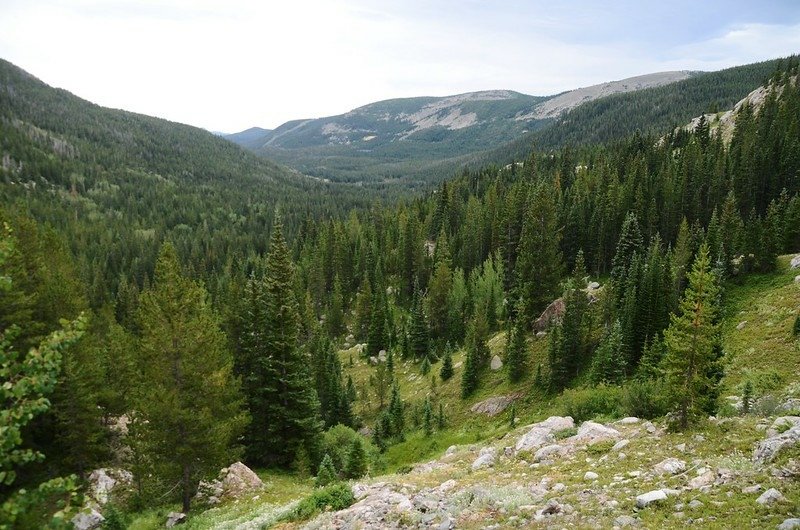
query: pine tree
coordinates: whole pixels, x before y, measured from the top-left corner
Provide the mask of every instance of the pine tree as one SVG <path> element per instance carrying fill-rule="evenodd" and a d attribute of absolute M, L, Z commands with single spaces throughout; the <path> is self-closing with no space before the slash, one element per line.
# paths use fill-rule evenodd
<path fill-rule="evenodd" d="M 245 323 L 246 332 L 242 337 L 248 340 L 243 344 L 244 386 L 252 421 L 245 438 L 249 462 L 261 465 L 289 466 L 300 444 L 305 446 L 314 461 L 318 461 L 316 446 L 323 425 L 319 415 L 319 405 L 310 368 L 310 356 L 298 346 L 299 316 L 294 290 L 294 271 L 279 219 L 274 223 L 263 279 L 254 279 L 252 308 Z"/>
<path fill-rule="evenodd" d="M 617 305 L 621 304 L 624 294 L 623 288 L 635 254 L 641 255 L 643 251 L 643 240 L 637 217 L 633 212 L 629 212 L 625 219 L 612 263 L 611 280 L 615 290 Z"/>
<path fill-rule="evenodd" d="M 506 359 L 505 363 L 508 373 L 508 378 L 511 383 L 515 383 L 521 380 L 525 373 L 526 359 L 526 350 L 525 333 L 523 328 L 519 323 L 515 323 L 507 346 Z"/>
<path fill-rule="evenodd" d="M 667 389 L 671 400 L 675 407 L 677 428 L 684 429 L 702 414 L 706 397 L 715 391 L 715 382 L 708 376 L 715 362 L 715 350 L 718 337 L 716 319 L 717 314 L 718 290 L 716 280 L 712 274 L 708 247 L 704 244 L 700 249 L 688 277 L 688 286 L 679 304 L 679 315 L 672 315 L 670 327 L 664 332 L 664 340 L 666 347 L 666 355 L 664 360 Z"/>
<path fill-rule="evenodd" d="M 741 400 L 742 404 L 742 412 L 747 415 L 751 409 L 753 398 L 753 387 L 752 382 L 748 379 L 745 383 L 742 390 L 742 396 Z"/>
<path fill-rule="evenodd" d="M 516 427 L 516 412 L 515 405 L 516 404 L 512 403 L 509 413 L 509 425 L 512 430 Z"/>
<path fill-rule="evenodd" d="M 595 352 L 591 368 L 591 378 L 594 383 L 619 384 L 623 380 L 626 370 L 626 357 L 621 326 L 619 320 L 616 320 L 604 338 Z"/>
<path fill-rule="evenodd" d="M 230 463 L 237 455 L 235 443 L 247 421 L 246 414 L 242 411 L 239 384 L 232 374 L 233 361 L 217 319 L 208 304 L 207 295 L 202 287 L 182 275 L 175 250 L 169 243 L 162 247 L 156 266 L 153 287 L 142 295 L 139 309 L 141 366 L 143 386 L 137 393 L 136 409 L 145 419 L 143 449 L 159 477 L 169 484 L 180 483 L 183 512 L 188 512 L 195 487 L 200 478 Z"/>
<path fill-rule="evenodd" d="M 452 353 L 449 347 L 446 348 L 440 372 L 440 376 L 443 381 L 447 381 L 454 375 L 454 371 L 452 357 Z"/>
<path fill-rule="evenodd" d="M 330 455 L 326 453 L 321 461 L 315 482 L 316 487 L 324 487 L 338 481 L 338 475 Z"/>
<path fill-rule="evenodd" d="M 433 415 L 430 400 L 427 396 L 424 404 L 423 415 L 423 429 L 426 437 L 430 437 L 433 432 Z"/>
<path fill-rule="evenodd" d="M 341 283 L 337 274 L 334 280 L 333 287 L 328 308 L 326 323 L 330 336 L 335 338 L 341 335 L 344 329 L 344 313 L 343 315 L 344 306 Z"/>
<path fill-rule="evenodd" d="M 344 474 L 346 478 L 353 479 L 361 478 L 367 473 L 368 469 L 367 458 L 363 442 L 358 438 L 354 438 L 351 444 L 346 465 L 345 464 Z"/>
<path fill-rule="evenodd" d="M 404 405 L 401 398 L 397 384 L 393 385 L 389 404 L 387 410 L 391 429 L 389 434 L 396 437 L 401 440 L 404 439 L 405 423 Z"/>
<path fill-rule="evenodd" d="M 424 358 L 420 368 L 422 375 L 426 375 L 430 372 L 431 368 L 431 364 L 429 359 L 427 355 Z"/>
<path fill-rule="evenodd" d="M 429 349 L 429 332 L 422 301 L 422 296 L 418 286 L 416 286 L 414 292 L 411 314 L 410 326 L 408 335 L 410 344 L 411 353 L 414 359 L 418 360 L 427 357 Z"/>
<path fill-rule="evenodd" d="M 438 407 L 437 422 L 437 428 L 440 430 L 444 429 L 446 424 L 443 406 L 444 405 L 440 402 Z"/>
<path fill-rule="evenodd" d="M 474 393 L 478 386 L 479 378 L 479 365 L 478 352 L 471 345 L 467 350 L 463 368 L 461 383 L 461 396 L 465 399 L 469 397 Z"/>

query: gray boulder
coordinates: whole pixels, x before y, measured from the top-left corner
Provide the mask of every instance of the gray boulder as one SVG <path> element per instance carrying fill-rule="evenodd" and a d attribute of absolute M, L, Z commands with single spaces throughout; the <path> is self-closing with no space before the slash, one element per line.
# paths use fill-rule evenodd
<path fill-rule="evenodd" d="M 791 259 L 790 263 L 790 267 L 791 269 L 795 269 L 800 268 L 800 254 L 796 256 Z"/>
<path fill-rule="evenodd" d="M 496 355 L 491 359 L 490 368 L 492 371 L 496 371 L 501 369 L 503 365 L 503 363 L 501 359 L 498 355 Z"/>
<path fill-rule="evenodd" d="M 552 444 L 556 441 L 553 432 L 574 428 L 574 420 L 570 417 L 565 417 L 553 416 L 541 422 L 531 425 L 529 431 L 519 438 L 515 447 L 516 452 L 525 451 L 531 451 L 543 446 Z"/>
<path fill-rule="evenodd" d="M 800 518 L 791 518 L 785 520 L 779 525 L 777 526 L 777 530 L 790 530 L 800 528 Z"/>
<path fill-rule="evenodd" d="M 556 444 L 553 444 L 542 447 L 535 452 L 534 457 L 534 462 L 540 462 L 545 460 L 549 460 L 553 457 L 562 455 L 566 452 L 566 448 L 560 445 Z"/>
<path fill-rule="evenodd" d="M 761 495 L 756 501 L 759 505 L 768 505 L 785 500 L 785 498 L 778 490 L 774 488 L 770 488 Z"/>
<path fill-rule="evenodd" d="M 655 490 L 636 496 L 636 506 L 641 509 L 649 506 L 653 504 L 665 501 L 667 499 L 667 495 L 664 491 L 660 490 Z"/>
<path fill-rule="evenodd" d="M 91 510 L 79 513 L 72 518 L 71 521 L 75 530 L 94 530 L 100 528 L 106 519 L 95 509 L 89 509 Z"/>
<path fill-rule="evenodd" d="M 214 505 L 225 499 L 237 499 L 247 494 L 257 491 L 263 487 L 263 481 L 248 467 L 239 461 L 221 470 L 216 480 L 209 482 L 203 481 L 199 484 L 195 500 L 203 504 Z"/>
<path fill-rule="evenodd" d="M 521 396 L 518 394 L 512 394 L 508 395 L 504 395 L 491 397 L 472 406 L 470 410 L 474 413 L 481 413 L 486 414 L 489 416 L 495 416 L 508 408 L 514 401 Z"/>
<path fill-rule="evenodd" d="M 795 426 L 800 425 L 800 416 L 782 416 L 776 418 L 773 422 L 771 426 L 767 429 L 766 434 L 769 437 L 773 437 L 786 431 Z"/>
<path fill-rule="evenodd" d="M 585 421 L 579 428 L 577 434 L 569 439 L 571 442 L 582 443 L 589 445 L 603 441 L 616 439 L 620 437 L 621 433 L 614 428 L 590 421 Z"/>
<path fill-rule="evenodd" d="M 770 437 L 758 443 L 754 451 L 753 457 L 753 461 L 759 464 L 765 464 L 771 462 L 781 451 L 796 446 L 800 441 L 800 425 L 796 425 L 785 432 Z"/>
<path fill-rule="evenodd" d="M 167 515 L 167 519 L 165 524 L 166 528 L 172 528 L 175 526 L 185 523 L 187 517 L 185 513 L 177 512 L 171 512 Z"/>
<path fill-rule="evenodd" d="M 683 461 L 676 458 L 667 458 L 654 466 L 653 470 L 656 475 L 666 475 L 664 474 L 674 475 L 680 473 L 686 470 L 686 462 Z"/>
<path fill-rule="evenodd" d="M 473 462 L 472 467 L 473 470 L 477 470 L 486 467 L 493 467 L 496 459 L 496 450 L 493 448 L 485 448 L 481 450 L 478 458 Z"/>

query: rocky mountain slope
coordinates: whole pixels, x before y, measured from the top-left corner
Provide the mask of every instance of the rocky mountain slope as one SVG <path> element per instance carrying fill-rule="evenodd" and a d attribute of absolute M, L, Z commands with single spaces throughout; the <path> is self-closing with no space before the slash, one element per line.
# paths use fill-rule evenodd
<path fill-rule="evenodd" d="M 691 77 L 691 72 L 680 71 L 651 74 L 579 89 L 548 97 L 531 96 L 508 90 L 492 90 L 441 97 L 424 97 L 388 100 L 369 104 L 341 115 L 323 118 L 290 121 L 271 131 L 254 128 L 227 136 L 230 140 L 267 157 L 278 160 L 309 174 L 336 180 L 350 181 L 366 179 L 367 171 L 382 178 L 402 176 L 421 167 L 501 145 L 542 127 L 565 112 L 581 104 L 612 94 L 634 91 L 673 83 Z"/>

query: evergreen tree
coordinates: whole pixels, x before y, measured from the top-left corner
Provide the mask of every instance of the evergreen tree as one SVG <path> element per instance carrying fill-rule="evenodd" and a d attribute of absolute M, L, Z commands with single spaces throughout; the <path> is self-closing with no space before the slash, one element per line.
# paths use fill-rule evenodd
<path fill-rule="evenodd" d="M 479 369 L 480 369 L 478 356 L 479 354 L 472 345 L 467 350 L 463 367 L 461 383 L 461 396 L 465 399 L 469 397 L 474 393 L 478 386 L 479 380 Z"/>
<path fill-rule="evenodd" d="M 512 430 L 516 427 L 516 412 L 515 405 L 516 404 L 512 403 L 509 413 L 509 425 Z"/>
<path fill-rule="evenodd" d="M 509 381 L 515 383 L 521 380 L 525 373 L 526 361 L 526 350 L 525 333 L 523 327 L 517 322 L 514 326 L 507 344 L 506 359 L 506 365 Z"/>
<path fill-rule="evenodd" d="M 591 378 L 594 383 L 619 384 L 623 380 L 626 370 L 626 358 L 621 326 L 619 320 L 616 320 L 600 344 L 595 353 L 591 369 Z"/>
<path fill-rule="evenodd" d="M 418 360 L 427 357 L 429 349 L 429 334 L 428 327 L 424 312 L 421 293 L 418 286 L 415 287 L 411 313 L 410 328 L 408 334 L 411 352 L 414 359 Z"/>
<path fill-rule="evenodd" d="M 344 327 L 344 304 L 341 283 L 337 274 L 334 280 L 333 287 L 328 308 L 326 323 L 330 337 L 337 337 L 342 334 Z"/>
<path fill-rule="evenodd" d="M 425 356 L 422 363 L 421 364 L 420 370 L 422 374 L 422 375 L 426 375 L 430 372 L 431 368 L 431 364 L 429 360 L 428 356 Z"/>
<path fill-rule="evenodd" d="M 354 438 L 351 444 L 346 465 L 345 464 L 344 474 L 346 478 L 353 479 L 361 478 L 367 473 L 368 467 L 367 458 L 363 442 L 358 438 Z"/>
<path fill-rule="evenodd" d="M 405 423 L 404 405 L 401 398 L 397 384 L 393 385 L 389 404 L 387 410 L 390 421 L 390 429 L 389 433 L 401 440 L 404 439 Z"/>
<path fill-rule="evenodd" d="M 715 382 L 708 376 L 715 362 L 715 350 L 718 337 L 716 320 L 718 298 L 718 288 L 711 269 L 708 247 L 704 244 L 700 249 L 688 277 L 688 286 L 680 302 L 679 315 L 672 315 L 670 327 L 664 332 L 664 340 L 666 347 L 665 365 L 667 389 L 671 400 L 675 407 L 677 428 L 684 429 L 703 413 L 706 397 L 715 391 Z"/>
<path fill-rule="evenodd" d="M 616 293 L 617 304 L 621 304 L 624 294 L 623 288 L 635 254 L 641 255 L 643 251 L 643 240 L 637 217 L 633 212 L 629 212 L 624 221 L 612 264 L 611 277 L 611 281 Z"/>
<path fill-rule="evenodd" d="M 315 481 L 316 487 L 324 487 L 338 481 L 338 475 L 330 455 L 326 453 L 321 461 Z"/>
<path fill-rule="evenodd" d="M 423 429 L 426 437 L 430 437 L 433 432 L 433 415 L 431 406 L 430 399 L 426 397 L 424 404 L 423 415 Z"/>
<path fill-rule="evenodd" d="M 741 400 L 742 406 L 742 412 L 747 415 L 750 412 L 753 400 L 753 387 L 752 382 L 748 379 L 745 383 L 742 390 L 742 396 Z"/>
<path fill-rule="evenodd" d="M 447 381 L 454 375 L 454 371 L 452 359 L 452 353 L 449 347 L 446 348 L 440 372 L 440 376 L 443 381 Z"/>
<path fill-rule="evenodd" d="M 242 411 L 239 384 L 232 374 L 233 360 L 216 317 L 209 306 L 205 289 L 182 275 L 175 250 L 169 243 L 162 247 L 156 266 L 153 287 L 142 294 L 139 312 L 141 365 L 143 386 L 137 393 L 136 409 L 144 418 L 144 443 L 141 447 L 147 459 L 153 463 L 155 474 L 169 484 L 179 483 L 184 512 L 188 512 L 194 490 L 200 478 L 228 464 L 238 456 L 235 443 L 247 421 L 246 414 Z"/>
<path fill-rule="evenodd" d="M 319 461 L 316 446 L 322 426 L 319 414 L 319 404 L 310 369 L 310 357 L 298 345 L 299 318 L 297 302 L 294 293 L 294 270 L 282 232 L 281 220 L 277 219 L 273 228 L 269 252 L 266 261 L 264 278 L 253 281 L 253 306 L 245 324 L 244 338 L 249 338 L 242 346 L 244 382 L 252 422 L 246 435 L 247 455 L 250 462 L 260 465 L 288 466 L 292 461 L 299 445 L 305 445 L 314 461 Z"/>

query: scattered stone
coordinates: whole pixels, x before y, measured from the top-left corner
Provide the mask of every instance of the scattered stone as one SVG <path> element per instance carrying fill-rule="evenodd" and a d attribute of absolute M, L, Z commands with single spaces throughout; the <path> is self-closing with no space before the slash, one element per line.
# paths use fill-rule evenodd
<path fill-rule="evenodd" d="M 375 365 L 379 364 L 378 363 L 378 358 L 374 356 L 370 356 L 369 359 L 370 364 Z"/>
<path fill-rule="evenodd" d="M 628 476 L 635 478 L 639 477 L 641 475 L 641 471 L 637 470 L 627 472 Z"/>
<path fill-rule="evenodd" d="M 789 398 L 781 404 L 778 408 L 778 410 L 785 411 L 795 411 L 800 410 L 800 399 L 796 398 Z"/>
<path fill-rule="evenodd" d="M 547 336 L 547 332 L 545 331 L 539 331 L 534 335 L 537 337 L 543 337 Z"/>
<path fill-rule="evenodd" d="M 105 519 L 96 509 L 91 509 L 87 512 L 83 512 L 79 513 L 72 518 L 71 521 L 75 530 L 94 530 L 100 528 L 105 521 Z"/>
<path fill-rule="evenodd" d="M 690 509 L 695 509 L 702 508 L 705 504 L 700 501 L 696 499 L 689 502 L 688 507 Z"/>
<path fill-rule="evenodd" d="M 785 520 L 779 525 L 777 526 L 777 530 L 790 530 L 800 528 L 800 518 L 791 518 Z"/>
<path fill-rule="evenodd" d="M 662 488 L 661 491 L 663 492 L 668 496 L 677 496 L 681 494 L 680 490 L 667 488 Z"/>
<path fill-rule="evenodd" d="M 452 445 L 447 448 L 447 449 L 445 453 L 445 456 L 451 456 L 455 454 L 458 450 L 458 448 L 456 445 Z"/>
<path fill-rule="evenodd" d="M 492 371 L 496 371 L 501 369 L 503 365 L 503 363 L 501 359 L 498 355 L 496 355 L 491 359 L 490 368 Z"/>
<path fill-rule="evenodd" d="M 177 512 L 170 512 L 167 516 L 166 525 L 165 523 L 166 528 L 172 528 L 177 525 L 185 523 L 187 517 L 185 513 Z"/>
<path fill-rule="evenodd" d="M 766 432 L 767 437 L 774 437 L 790 429 L 795 426 L 800 425 L 800 416 L 781 416 L 776 418 Z"/>
<path fill-rule="evenodd" d="M 736 328 L 737 330 L 741 330 L 744 329 L 747 323 L 747 321 L 743 321 L 738 324 L 737 324 Z"/>
<path fill-rule="evenodd" d="M 675 458 L 668 458 L 654 466 L 653 470 L 655 474 L 660 475 L 668 474 L 673 475 L 684 472 L 686 469 L 686 462 Z"/>
<path fill-rule="evenodd" d="M 198 502 L 211 505 L 217 504 L 224 499 L 237 499 L 263 488 L 263 482 L 251 469 L 241 462 L 237 462 L 221 470 L 216 480 L 210 482 L 206 481 L 200 482 L 195 498 Z"/>
<path fill-rule="evenodd" d="M 537 515 L 554 515 L 562 512 L 563 506 L 555 499 L 550 499 L 545 506 L 545 507 L 537 512 Z"/>
<path fill-rule="evenodd" d="M 759 483 L 755 485 L 742 488 L 742 493 L 745 494 L 753 494 L 757 493 L 761 491 L 762 487 Z"/>
<path fill-rule="evenodd" d="M 784 501 L 785 497 L 775 488 L 770 488 L 761 495 L 756 501 L 759 504 L 763 505 L 767 505 L 772 504 L 776 502 Z"/>
<path fill-rule="evenodd" d="M 657 429 L 653 423 L 649 421 L 648 421 L 644 423 L 643 422 L 643 426 L 648 433 L 653 434 L 655 433 Z"/>
<path fill-rule="evenodd" d="M 440 485 L 438 489 L 442 492 L 446 492 L 454 488 L 457 484 L 457 482 L 453 479 L 451 479 L 444 482 Z"/>
<path fill-rule="evenodd" d="M 455 526 L 454 522 L 450 517 L 446 517 L 438 527 L 438 530 L 450 530 L 454 528 L 455 528 Z"/>
<path fill-rule="evenodd" d="M 675 446 L 675 449 L 682 453 L 684 453 L 687 451 L 687 447 L 685 443 L 682 443 Z"/>
<path fill-rule="evenodd" d="M 616 452 L 620 451 L 621 450 L 627 446 L 630 442 L 628 439 L 623 439 L 615 443 L 613 447 L 612 445 L 611 451 Z"/>
<path fill-rule="evenodd" d="M 566 485 L 562 483 L 559 482 L 554 485 L 552 489 L 553 492 L 561 492 L 565 490 L 566 490 Z"/>
<path fill-rule="evenodd" d="M 622 515 L 615 518 L 614 522 L 614 526 L 625 528 L 623 527 L 635 527 L 640 525 L 640 521 L 636 518 L 628 515 Z"/>
<path fill-rule="evenodd" d="M 477 470 L 486 467 L 493 467 L 495 462 L 496 456 L 496 450 L 493 448 L 486 448 L 482 449 L 478 458 L 473 462 L 472 467 L 473 470 Z"/>
<path fill-rule="evenodd" d="M 636 496 L 636 506 L 639 508 L 644 508 L 649 506 L 655 503 L 661 502 L 667 499 L 667 495 L 664 491 L 660 490 L 655 490 Z"/>
<path fill-rule="evenodd" d="M 715 482 L 716 474 L 712 471 L 709 470 L 694 478 L 689 481 L 688 486 L 691 489 L 699 489 L 711 485 Z"/>
<path fill-rule="evenodd" d="M 800 254 L 799 254 L 793 258 L 790 262 L 790 267 L 791 269 L 795 269 L 800 268 Z"/>
<path fill-rule="evenodd" d="M 470 410 L 474 413 L 482 413 L 492 417 L 497 415 L 506 410 L 513 402 L 521 397 L 520 394 L 511 394 L 509 395 L 504 395 L 491 397 L 472 406 Z"/>
<path fill-rule="evenodd" d="M 705 441 L 706 440 L 704 436 L 700 434 L 696 434 L 693 438 L 695 442 L 701 443 Z"/>
<path fill-rule="evenodd" d="M 600 476 L 596 473 L 591 471 L 587 471 L 584 476 L 584 481 L 593 481 L 598 479 Z"/>
<path fill-rule="evenodd" d="M 552 324 L 560 321 L 565 311 L 565 303 L 563 298 L 558 298 L 551 303 L 542 313 L 534 323 L 533 328 L 535 332 L 543 331 L 549 328 Z"/>
<path fill-rule="evenodd" d="M 640 422 L 641 421 L 639 418 L 635 417 L 626 417 L 621 419 L 616 422 L 617 424 L 626 425 L 636 424 Z"/>
<path fill-rule="evenodd" d="M 387 354 L 386 350 L 383 349 L 378 352 L 378 360 L 381 362 L 386 362 L 387 358 Z"/>
<path fill-rule="evenodd" d="M 800 283 L 800 275 L 796 275 L 798 276 L 795 276 L 794 281 L 796 283 Z"/>
<path fill-rule="evenodd" d="M 590 290 L 596 290 L 600 288 L 600 284 L 594 280 L 587 285 L 587 289 Z"/>

